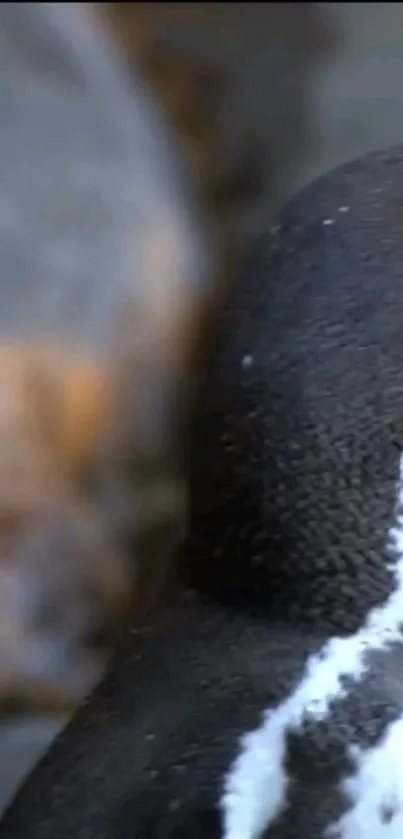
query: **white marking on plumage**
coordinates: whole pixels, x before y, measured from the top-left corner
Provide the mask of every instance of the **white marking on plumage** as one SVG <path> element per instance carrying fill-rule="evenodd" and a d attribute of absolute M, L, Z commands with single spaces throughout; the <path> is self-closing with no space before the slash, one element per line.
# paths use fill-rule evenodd
<path fill-rule="evenodd" d="M 396 582 L 394 590 L 383 604 L 371 610 L 363 626 L 349 637 L 335 637 L 329 640 L 318 653 L 308 657 L 302 678 L 295 690 L 278 706 L 265 712 L 261 726 L 244 736 L 241 741 L 241 749 L 227 775 L 220 804 L 223 818 L 223 839 L 258 839 L 280 814 L 287 804 L 288 778 L 284 764 L 287 732 L 298 730 L 307 717 L 319 721 L 325 718 L 333 701 L 342 699 L 348 694 L 344 678 L 348 677 L 356 683 L 366 675 L 369 665 L 366 652 L 387 650 L 394 642 L 402 640 L 403 598 L 403 457 L 401 457 L 397 493 L 397 507 L 395 521 L 389 533 L 389 542 L 396 558 L 391 566 Z M 378 834 L 393 839 L 396 833 Z M 341 834 L 342 839 L 350 839 L 350 833 Z M 369 832 L 365 839 L 374 839 Z"/>
<path fill-rule="evenodd" d="M 390 724 L 380 744 L 371 749 L 351 748 L 350 757 L 357 771 L 342 783 L 341 788 L 347 800 L 351 801 L 351 807 L 338 822 L 330 827 L 327 832 L 328 839 L 401 839 L 403 835 L 403 773 L 402 766 L 403 744 L 403 717 Z"/>

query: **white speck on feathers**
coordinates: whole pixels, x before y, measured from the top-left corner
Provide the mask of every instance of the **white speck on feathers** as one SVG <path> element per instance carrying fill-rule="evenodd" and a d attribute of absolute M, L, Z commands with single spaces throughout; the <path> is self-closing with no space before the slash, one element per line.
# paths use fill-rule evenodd
<path fill-rule="evenodd" d="M 242 366 L 245 370 L 246 369 L 252 366 L 253 362 L 253 358 L 252 356 L 247 354 L 242 359 Z"/>
<path fill-rule="evenodd" d="M 328 218 L 322 221 L 323 226 L 330 226 L 334 224 L 334 219 Z"/>
<path fill-rule="evenodd" d="M 395 588 L 385 603 L 371 610 L 363 626 L 354 634 L 348 637 L 335 637 L 329 640 L 320 651 L 307 660 L 302 678 L 295 690 L 277 707 L 264 713 L 261 726 L 242 738 L 240 752 L 227 774 L 220 804 L 223 818 L 223 839 L 258 839 L 280 814 L 287 803 L 288 779 L 284 761 L 286 754 L 286 737 L 290 729 L 298 730 L 307 714 L 319 721 L 327 716 L 332 699 L 342 700 L 347 691 L 344 680 L 346 676 L 357 682 L 365 676 L 368 666 L 365 652 L 386 649 L 393 643 L 402 639 L 401 628 L 403 609 L 403 455 L 400 461 L 395 522 L 389 533 L 389 541 L 396 557 L 392 567 L 396 582 Z M 373 787 L 379 784 L 376 795 L 385 797 L 387 789 L 401 789 L 403 799 L 403 777 L 400 783 L 389 774 L 375 778 L 369 772 L 368 767 L 381 765 L 384 760 L 363 752 L 360 758 L 360 766 L 356 778 L 346 782 L 352 799 L 357 798 L 357 803 L 339 829 L 339 839 L 365 839 L 369 836 L 373 839 L 395 839 L 403 835 L 403 822 L 398 818 L 399 830 L 393 832 L 390 824 L 387 834 L 385 824 L 375 834 L 358 832 L 356 828 L 361 807 L 370 811 L 370 799 L 375 793 L 365 790 L 364 799 L 360 790 L 369 776 Z M 403 733 L 398 728 L 398 736 L 394 735 L 394 744 L 388 740 L 384 749 L 384 755 L 392 754 L 395 762 L 403 752 Z"/>

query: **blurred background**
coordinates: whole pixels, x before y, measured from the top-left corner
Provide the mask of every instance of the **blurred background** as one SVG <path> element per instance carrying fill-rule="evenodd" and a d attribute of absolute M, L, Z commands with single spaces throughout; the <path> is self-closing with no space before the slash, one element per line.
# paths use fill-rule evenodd
<path fill-rule="evenodd" d="M 337 52 L 330 60 L 322 77 L 316 80 L 316 100 L 312 127 L 313 141 L 296 183 L 291 186 L 293 191 L 339 164 L 362 154 L 388 145 L 402 143 L 403 133 L 403 3 L 351 3 L 321 3 L 324 14 L 333 18 L 342 36 Z"/>
<path fill-rule="evenodd" d="M 340 32 L 340 42 L 336 52 L 323 67 L 315 83 L 315 97 L 311 129 L 312 137 L 310 146 L 295 178 L 288 188 L 290 194 L 338 164 L 371 150 L 403 142 L 403 3 L 320 3 L 325 16 L 333 17 Z M 8 719 L 0 726 L 0 811 L 25 773 L 32 767 L 59 729 L 62 722 L 42 717 L 33 717 L 22 719 Z"/>

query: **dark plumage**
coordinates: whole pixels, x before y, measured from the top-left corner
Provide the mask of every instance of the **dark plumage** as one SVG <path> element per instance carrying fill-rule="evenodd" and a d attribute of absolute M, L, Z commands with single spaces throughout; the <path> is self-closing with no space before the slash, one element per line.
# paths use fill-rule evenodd
<path fill-rule="evenodd" d="M 231 302 L 220 314 L 195 429 L 192 525 L 187 553 L 173 589 L 144 626 L 137 627 L 109 676 L 67 729 L 22 790 L 1 823 L 0 839 L 68 839 L 186 839 L 256 839 L 321 839 L 326 836 L 348 839 L 393 839 L 403 831 L 403 794 L 400 777 L 403 707 L 401 616 L 403 612 L 400 500 L 401 422 L 403 411 L 401 313 L 403 258 L 401 223 L 403 203 L 403 150 L 398 149 L 361 158 L 323 178 L 293 201 L 243 267 Z"/>

